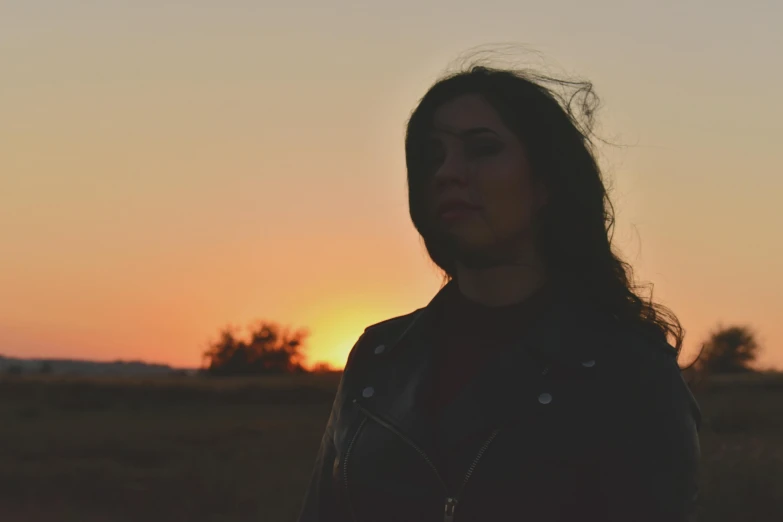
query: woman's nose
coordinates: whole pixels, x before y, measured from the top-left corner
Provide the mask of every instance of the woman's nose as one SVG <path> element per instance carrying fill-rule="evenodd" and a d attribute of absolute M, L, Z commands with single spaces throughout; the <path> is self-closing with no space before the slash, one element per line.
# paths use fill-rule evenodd
<path fill-rule="evenodd" d="M 436 186 L 453 184 L 456 183 L 461 184 L 467 182 L 467 165 L 459 152 L 451 152 L 445 157 L 443 162 L 436 171 L 433 178 Z"/>

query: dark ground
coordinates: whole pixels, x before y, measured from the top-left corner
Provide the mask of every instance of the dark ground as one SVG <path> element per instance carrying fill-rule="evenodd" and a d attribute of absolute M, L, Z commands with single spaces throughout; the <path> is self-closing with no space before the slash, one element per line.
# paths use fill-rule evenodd
<path fill-rule="evenodd" d="M 24 522 L 183 521 L 204 522 L 295 521 L 331 402 L 340 375 L 304 375 L 298 376 L 230 380 L 209 380 L 191 377 L 122 378 L 1 377 L 0 386 L 0 521 Z M 702 492 L 699 521 L 780 522 L 783 518 L 783 375 L 715 378 L 694 390 L 706 416 L 701 436 L 703 465 Z"/>

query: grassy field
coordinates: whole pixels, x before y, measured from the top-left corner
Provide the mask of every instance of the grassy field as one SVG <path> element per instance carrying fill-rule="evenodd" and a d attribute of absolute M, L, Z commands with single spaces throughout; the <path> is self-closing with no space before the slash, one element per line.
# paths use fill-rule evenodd
<path fill-rule="evenodd" d="M 0 384 L 0 521 L 24 522 L 171 521 L 290 521 L 295 520 L 339 375 L 304 375 L 278 378 L 211 380 L 187 377 L 145 379 L 36 377 L 2 377 Z M 712 379 L 694 389 L 706 416 L 702 436 L 703 471 L 699 521 L 783 521 L 783 375 Z"/>

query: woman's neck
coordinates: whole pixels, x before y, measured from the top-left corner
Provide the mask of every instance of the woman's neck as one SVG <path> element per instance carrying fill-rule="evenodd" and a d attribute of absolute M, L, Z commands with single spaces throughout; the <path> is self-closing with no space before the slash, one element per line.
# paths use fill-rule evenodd
<path fill-rule="evenodd" d="M 520 303 L 532 295 L 547 282 L 547 277 L 544 271 L 531 266 L 523 266 L 507 265 L 475 269 L 457 265 L 457 284 L 461 293 L 472 301 L 488 306 L 505 306 Z"/>

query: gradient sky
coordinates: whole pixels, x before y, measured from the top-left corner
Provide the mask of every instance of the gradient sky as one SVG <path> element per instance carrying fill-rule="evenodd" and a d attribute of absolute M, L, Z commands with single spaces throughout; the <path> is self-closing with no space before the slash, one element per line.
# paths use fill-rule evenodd
<path fill-rule="evenodd" d="M 188 366 L 198 365 L 205 345 L 227 324 L 243 326 L 259 318 L 310 329 L 310 358 L 340 365 L 365 326 L 424 306 L 439 288 L 440 277 L 430 263 L 407 214 L 403 145 L 404 121 L 430 84 L 465 52 L 480 44 L 522 43 L 543 54 L 543 62 L 518 50 L 510 59 L 590 79 L 603 100 L 599 132 L 624 146 L 602 148 L 600 160 L 612 184 L 618 216 L 616 241 L 641 280 L 655 283 L 655 297 L 677 312 L 687 332 L 682 363 L 687 362 L 717 323 L 751 325 L 764 348 L 761 366 L 783 368 L 783 210 L 783 105 L 778 94 L 783 81 L 782 5 L 768 0 L 734 1 L 454 2 L 283 2 L 219 1 L 0 1 L 0 355 L 138 359 Z"/>

